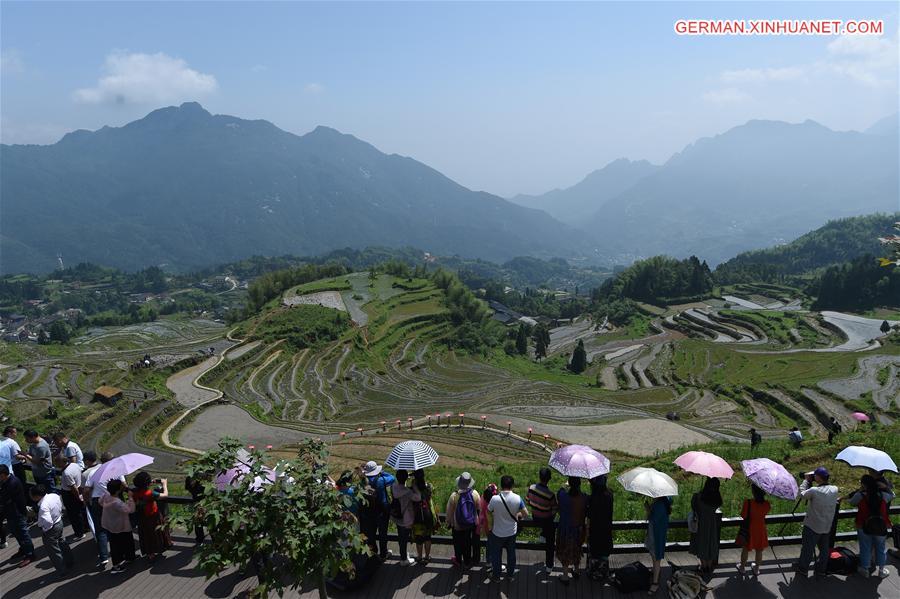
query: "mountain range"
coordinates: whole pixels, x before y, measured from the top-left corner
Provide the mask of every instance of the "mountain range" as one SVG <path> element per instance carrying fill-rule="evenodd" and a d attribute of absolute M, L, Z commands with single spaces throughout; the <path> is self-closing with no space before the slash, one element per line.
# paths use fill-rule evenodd
<path fill-rule="evenodd" d="M 616 161 L 573 187 L 515 201 L 553 213 L 557 206 L 580 207 L 580 211 L 569 211 L 567 221 L 579 226 L 595 240 L 595 253 L 621 263 L 661 253 L 681 257 L 694 254 L 715 265 L 743 251 L 785 243 L 832 219 L 900 209 L 897 115 L 883 119 L 864 132 L 836 132 L 813 121 L 796 124 L 774 121 L 754 120 L 713 137 L 700 139 L 657 167 L 627 185 L 634 177 L 634 170 L 618 168 L 639 163 Z M 588 184 L 593 180 L 603 181 L 598 187 Z M 611 176 L 600 178 L 607 170 Z"/>
<path fill-rule="evenodd" d="M 254 255 L 317 255 L 340 247 L 415 246 L 437 254 L 475 256 L 502 262 L 519 255 L 580 256 L 588 245 L 587 236 L 555 220 L 544 212 L 521 207 L 497 196 L 464 188 L 426 165 L 404 156 L 384 154 L 366 142 L 323 126 L 299 137 L 268 122 L 211 114 L 195 102 L 179 106 L 160 109 L 122 127 L 69 133 L 53 146 L 3 145 L 0 152 L 3 219 L 0 223 L 0 252 L 3 272 L 45 272 L 56 267 L 58 252 L 67 263 L 92 262 L 127 269 L 164 264 L 181 269 L 231 261 Z"/>
<path fill-rule="evenodd" d="M 680 257 L 696 254 L 714 266 L 740 252 L 784 243 L 834 218 L 899 209 L 897 115 L 881 120 L 865 132 L 836 132 L 810 120 L 799 124 L 754 120 L 711 138 L 699 139 L 658 167 L 645 161 L 616 160 L 572 187 L 537 196 L 518 196 L 511 201 L 488 193 L 469 190 L 413 158 L 384 154 L 368 143 L 324 126 L 298 136 L 265 121 L 211 114 L 195 102 L 153 111 L 148 116 L 123 126 L 73 131 L 53 145 L 0 145 L 0 273 L 53 270 L 60 253 L 67 263 L 92 262 L 127 269 L 156 265 L 185 269 L 238 260 L 251 255 L 316 255 L 345 247 L 414 246 L 439 255 L 456 255 L 502 262 L 517 256 L 559 257 L 611 264 L 662 253 Z"/>
<path fill-rule="evenodd" d="M 553 190 L 541 195 L 527 195 L 521 194 L 511 198 L 512 202 L 531 208 L 543 209 L 553 217 L 565 223 L 575 226 L 582 224 L 584 216 L 595 213 L 599 207 L 636 184 L 640 180 L 660 168 L 645 160 L 633 161 L 622 158 L 610 163 L 604 167 L 590 173 L 581 181 L 572 187 Z"/>

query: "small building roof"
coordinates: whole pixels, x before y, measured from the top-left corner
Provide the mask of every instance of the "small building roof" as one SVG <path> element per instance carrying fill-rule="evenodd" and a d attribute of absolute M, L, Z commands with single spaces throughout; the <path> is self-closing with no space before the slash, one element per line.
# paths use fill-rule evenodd
<path fill-rule="evenodd" d="M 114 387 L 105 385 L 97 388 L 94 392 L 95 395 L 99 395 L 108 398 L 110 398 L 122 393 L 121 389 Z"/>

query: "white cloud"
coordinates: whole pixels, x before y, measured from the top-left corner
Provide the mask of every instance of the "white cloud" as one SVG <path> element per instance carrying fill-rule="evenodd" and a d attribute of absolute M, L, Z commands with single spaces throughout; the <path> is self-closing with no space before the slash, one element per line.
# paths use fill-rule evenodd
<path fill-rule="evenodd" d="M 745 102 L 751 99 L 748 94 L 734 87 L 708 91 L 702 94 L 703 100 L 709 103 L 716 104 L 736 104 Z"/>
<path fill-rule="evenodd" d="M 319 94 L 325 92 L 325 86 L 319 83 L 313 82 L 307 84 L 304 88 L 304 92 L 311 94 Z"/>
<path fill-rule="evenodd" d="M 17 49 L 12 48 L 0 50 L 0 71 L 4 74 L 22 73 L 26 69 L 20 53 Z"/>
<path fill-rule="evenodd" d="M 898 60 L 898 39 L 874 36 L 843 35 L 827 45 L 829 57 L 824 64 L 827 69 L 837 74 L 849 77 L 867 85 L 876 86 L 895 83 Z"/>
<path fill-rule="evenodd" d="M 154 54 L 114 52 L 106 57 L 104 67 L 105 75 L 99 79 L 96 86 L 79 89 L 74 92 L 74 100 L 85 103 L 137 103 L 156 104 L 192 100 L 211 93 L 217 89 L 217 81 L 213 75 L 201 73 L 189 67 L 183 59 L 171 57 L 162 52 Z"/>
<path fill-rule="evenodd" d="M 803 69 L 796 67 L 784 67 L 780 68 L 751 68 L 736 70 L 726 70 L 721 74 L 720 79 L 726 83 L 763 83 L 769 81 L 788 81 L 800 78 L 803 74 Z"/>
<path fill-rule="evenodd" d="M 252 66 L 250 70 L 255 73 L 263 72 L 268 70 L 267 66 L 263 64 L 257 64 Z"/>

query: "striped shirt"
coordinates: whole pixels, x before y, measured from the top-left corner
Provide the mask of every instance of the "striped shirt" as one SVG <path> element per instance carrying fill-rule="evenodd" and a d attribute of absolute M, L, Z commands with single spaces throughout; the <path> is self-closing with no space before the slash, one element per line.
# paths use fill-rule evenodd
<path fill-rule="evenodd" d="M 545 485 L 538 483 L 530 486 L 526 496 L 526 503 L 531 509 L 533 518 L 552 518 L 558 509 L 557 499 L 555 494 Z"/>

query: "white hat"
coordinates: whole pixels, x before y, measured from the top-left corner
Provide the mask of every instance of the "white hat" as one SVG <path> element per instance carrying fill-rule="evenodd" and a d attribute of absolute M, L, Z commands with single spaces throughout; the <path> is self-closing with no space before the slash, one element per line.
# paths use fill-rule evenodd
<path fill-rule="evenodd" d="M 366 476 L 375 476 L 381 473 L 383 467 L 379 465 L 374 461 L 368 461 L 363 468 L 363 471 Z"/>

